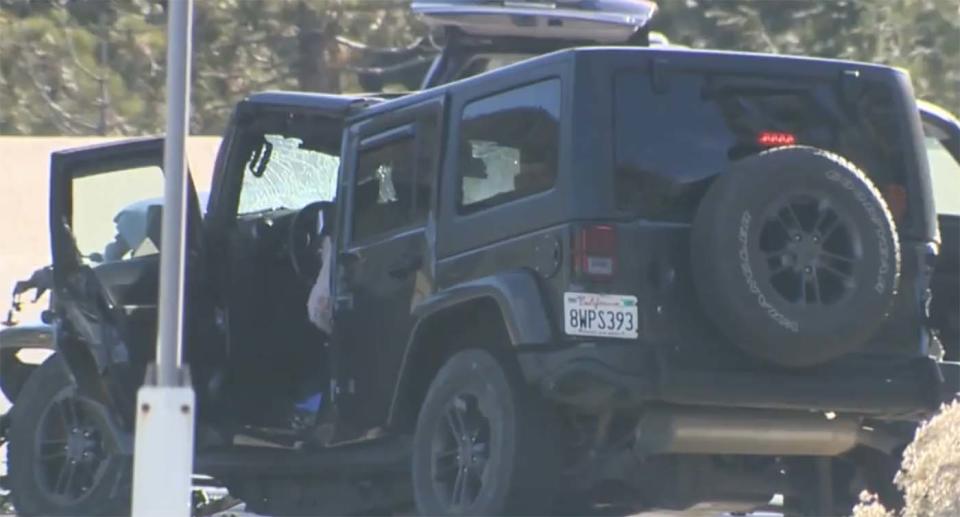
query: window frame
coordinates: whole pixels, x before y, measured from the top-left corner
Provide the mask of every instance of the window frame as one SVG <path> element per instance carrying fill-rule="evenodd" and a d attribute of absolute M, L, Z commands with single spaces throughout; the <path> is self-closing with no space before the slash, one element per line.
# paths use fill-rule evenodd
<path fill-rule="evenodd" d="M 500 207 L 542 196 L 547 195 L 556 189 L 560 178 L 560 165 L 562 153 L 561 144 L 563 140 L 564 103 L 564 80 L 560 74 L 553 74 L 514 84 L 508 87 L 487 92 L 464 100 L 457 114 L 457 126 L 456 139 L 453 143 L 457 150 L 451 153 L 455 156 L 452 174 L 455 185 L 454 208 L 455 214 L 460 217 L 467 217 L 482 213 L 494 208 Z M 464 114 L 471 105 L 480 102 L 532 86 L 551 82 L 556 82 L 557 114 L 557 129 L 555 143 L 555 166 L 553 180 L 549 188 L 535 191 L 525 195 L 518 195 L 506 197 L 503 201 L 491 204 L 485 204 L 487 200 L 495 198 L 505 193 L 498 194 L 466 206 L 463 201 L 464 176 L 462 174 L 459 146 L 464 140 Z"/>
<path fill-rule="evenodd" d="M 443 142 L 448 100 L 446 95 L 432 95 L 387 111 L 373 110 L 347 122 L 343 141 L 340 179 L 338 194 L 337 213 L 339 242 L 338 249 L 345 251 L 353 251 L 373 245 L 383 240 L 426 229 L 434 221 L 442 186 Z M 411 223 L 372 237 L 359 240 L 354 238 L 353 215 L 355 211 L 355 182 L 361 149 L 374 144 L 382 144 L 391 131 L 397 131 L 396 136 L 404 136 L 404 131 L 397 128 L 411 127 L 414 141 L 414 165 L 418 182 L 422 174 L 428 176 L 430 192 L 425 204 L 427 209 L 423 217 L 415 217 Z M 413 205 L 415 215 L 418 206 L 416 201 Z"/>
<path fill-rule="evenodd" d="M 415 154 L 411 159 L 415 178 L 418 172 L 417 162 L 421 154 L 421 144 L 416 120 L 412 121 L 374 132 L 367 136 L 360 138 L 356 147 L 355 157 L 350 165 L 349 186 L 350 197 L 349 230 L 346 241 L 351 246 L 356 246 L 379 240 L 423 226 L 424 222 L 414 219 L 416 197 L 412 195 L 412 200 L 410 206 L 409 221 L 401 225 L 369 235 L 358 238 L 356 234 L 356 226 L 355 221 L 357 214 L 356 196 L 358 175 L 363 153 L 378 150 L 395 143 L 410 139 Z M 411 190 L 417 183 L 411 182 Z"/>

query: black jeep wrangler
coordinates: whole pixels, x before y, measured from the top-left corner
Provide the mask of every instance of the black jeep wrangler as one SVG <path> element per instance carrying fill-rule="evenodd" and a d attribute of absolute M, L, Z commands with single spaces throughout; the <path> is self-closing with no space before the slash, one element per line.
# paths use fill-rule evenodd
<path fill-rule="evenodd" d="M 891 483 L 898 453 L 912 437 L 914 426 L 956 390 L 959 366 L 930 358 L 929 287 L 939 239 L 920 121 L 908 76 L 891 68 L 849 62 L 670 49 L 594 48 L 565 50 L 396 99 L 274 92 L 253 95 L 238 105 L 223 142 L 204 216 L 195 200 L 189 213 L 185 350 L 198 398 L 196 470 L 220 480 L 253 511 L 272 514 L 367 513 L 414 505 L 423 515 L 584 512 L 598 502 L 633 508 L 686 508 L 705 501 L 738 511 L 763 506 L 778 492 L 788 511 L 820 515 L 848 511 L 861 487 L 872 489 L 893 505 L 899 497 Z M 132 228 L 110 218 L 135 201 L 161 193 L 162 139 L 142 139 L 56 153 L 51 163 L 52 310 L 57 352 L 27 379 L 11 413 L 9 467 L 14 503 L 21 514 L 113 514 L 127 510 L 135 394 L 152 357 L 156 323 L 159 206 L 147 207 Z M 307 298 L 323 266 L 332 271 L 333 332 L 321 332 L 307 318 Z M 324 266 L 317 251 L 328 236 L 335 249 Z"/>

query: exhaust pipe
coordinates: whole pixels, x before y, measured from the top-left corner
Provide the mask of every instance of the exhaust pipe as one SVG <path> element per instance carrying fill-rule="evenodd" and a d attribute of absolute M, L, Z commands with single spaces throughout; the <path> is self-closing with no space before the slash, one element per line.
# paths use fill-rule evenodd
<path fill-rule="evenodd" d="M 786 411 L 684 407 L 657 407 L 646 411 L 640 420 L 635 432 L 635 452 L 641 456 L 668 453 L 707 454 L 835 456 L 848 451 L 859 444 L 888 452 L 897 446 L 897 440 L 884 432 L 863 428 L 857 418 L 847 417 L 828 418 L 823 414 Z"/>

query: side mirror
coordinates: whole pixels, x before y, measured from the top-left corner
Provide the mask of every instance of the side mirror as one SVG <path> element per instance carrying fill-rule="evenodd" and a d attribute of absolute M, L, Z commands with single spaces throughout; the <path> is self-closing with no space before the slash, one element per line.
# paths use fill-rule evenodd
<path fill-rule="evenodd" d="M 98 252 L 93 252 L 87 256 L 87 259 L 94 263 L 100 263 L 104 262 L 104 255 Z"/>

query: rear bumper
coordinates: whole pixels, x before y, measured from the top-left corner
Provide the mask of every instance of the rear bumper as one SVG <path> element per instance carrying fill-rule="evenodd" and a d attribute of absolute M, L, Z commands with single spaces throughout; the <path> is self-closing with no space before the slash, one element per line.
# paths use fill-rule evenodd
<path fill-rule="evenodd" d="M 953 399 L 960 390 L 960 363 L 946 363 L 924 358 L 899 359 L 883 358 L 858 358 L 815 370 L 793 371 L 697 371 L 672 368 L 658 360 L 652 351 L 638 350 L 635 344 L 585 345 L 551 351 L 527 351 L 520 354 L 521 365 L 527 377 L 537 383 L 547 397 L 570 404 L 594 409 L 635 407 L 652 402 L 712 407 L 833 412 L 902 420 L 916 420 L 935 411 L 942 402 Z"/>

